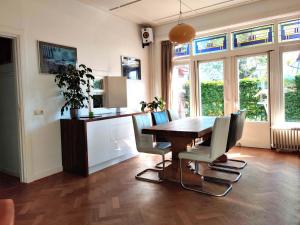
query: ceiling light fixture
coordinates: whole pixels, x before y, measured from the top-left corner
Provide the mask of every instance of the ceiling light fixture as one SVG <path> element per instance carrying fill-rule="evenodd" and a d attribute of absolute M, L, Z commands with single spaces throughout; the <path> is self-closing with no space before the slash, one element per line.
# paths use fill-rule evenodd
<path fill-rule="evenodd" d="M 171 29 L 169 33 L 169 39 L 171 42 L 181 44 L 189 42 L 193 39 L 195 38 L 196 33 L 195 29 L 191 26 L 182 22 L 182 17 L 181 0 L 180 1 L 180 11 L 179 15 L 178 24 Z"/>

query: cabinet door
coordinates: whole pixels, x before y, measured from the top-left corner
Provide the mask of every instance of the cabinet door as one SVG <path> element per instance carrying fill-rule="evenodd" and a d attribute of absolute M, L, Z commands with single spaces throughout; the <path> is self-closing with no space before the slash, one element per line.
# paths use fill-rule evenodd
<path fill-rule="evenodd" d="M 88 157 L 89 167 L 106 162 L 110 160 L 116 159 L 126 154 L 136 153 L 135 141 L 133 128 L 132 119 L 129 115 L 128 117 L 124 117 L 112 119 L 96 121 L 87 123 L 87 135 Z"/>
<path fill-rule="evenodd" d="M 99 120 L 101 121 L 88 122 L 87 125 L 87 137 L 88 157 L 88 161 L 89 167 L 99 164 L 106 161 L 110 160 L 111 156 L 110 157 L 111 147 L 109 136 L 110 132 L 109 133 L 110 125 L 109 120 Z"/>
<path fill-rule="evenodd" d="M 129 153 L 136 152 L 135 140 L 133 126 L 131 117 L 121 117 L 123 118 L 112 119 L 110 123 L 111 125 L 110 133 L 111 151 L 111 155 L 114 156 L 121 156 Z"/>

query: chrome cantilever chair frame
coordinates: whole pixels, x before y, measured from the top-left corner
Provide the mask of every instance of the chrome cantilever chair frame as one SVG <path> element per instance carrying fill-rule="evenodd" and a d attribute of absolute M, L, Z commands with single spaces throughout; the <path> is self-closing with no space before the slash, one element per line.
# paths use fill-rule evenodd
<path fill-rule="evenodd" d="M 202 190 L 204 189 L 197 189 L 189 187 L 185 184 L 183 183 L 184 177 L 183 179 L 182 164 L 182 159 L 179 160 L 180 166 L 180 180 L 181 186 L 185 189 L 192 191 L 193 191 L 216 197 L 223 197 L 227 195 L 232 189 L 232 185 L 230 181 L 223 179 L 214 177 L 206 176 L 199 174 L 196 168 L 195 174 L 199 175 L 201 180 L 213 183 L 222 184 L 226 187 L 226 189 L 223 193 L 219 194 L 217 194 L 207 191 Z M 195 165 L 196 164 L 199 162 L 195 161 Z"/>
<path fill-rule="evenodd" d="M 193 151 L 187 152 L 183 152 L 179 153 L 180 175 L 180 180 L 181 186 L 185 189 L 217 197 L 221 197 L 227 195 L 231 191 L 232 187 L 232 181 L 225 179 L 214 177 L 206 176 L 199 173 L 198 166 L 198 162 L 211 162 L 220 156 L 225 153 L 228 134 L 224 137 L 223 133 L 228 133 L 229 129 L 230 117 L 225 117 L 221 118 L 216 118 L 213 128 L 212 138 L 212 142 L 211 147 L 204 147 L 202 152 L 196 149 Z M 222 193 L 214 193 L 209 191 L 205 191 L 202 187 L 197 188 L 190 187 L 183 182 L 184 178 L 183 176 L 182 159 L 185 159 L 195 161 L 195 169 L 194 173 L 199 176 L 203 181 L 210 182 L 225 186 L 226 190 Z M 231 171 L 234 173 L 238 173 L 240 177 L 242 175 L 236 171 Z M 216 140 L 218 137 L 218 141 Z M 216 168 L 211 168 L 214 169 Z"/>
<path fill-rule="evenodd" d="M 158 179 L 159 180 L 155 180 L 143 177 L 142 175 L 150 171 L 153 172 L 160 173 L 162 170 L 163 176 L 164 177 L 165 162 L 165 158 L 163 154 L 162 157 L 162 162 L 158 163 L 164 165 L 161 167 L 159 167 L 163 169 L 158 169 L 149 168 L 142 171 L 135 176 L 136 179 L 138 180 L 150 182 L 155 183 L 159 183 L 163 182 L 163 178 L 162 180 L 159 176 Z M 156 167 L 157 168 L 157 164 Z"/>

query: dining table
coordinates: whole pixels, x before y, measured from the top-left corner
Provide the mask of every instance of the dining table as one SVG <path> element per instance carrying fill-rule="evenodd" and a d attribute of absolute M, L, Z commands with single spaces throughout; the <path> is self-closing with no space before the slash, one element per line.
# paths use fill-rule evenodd
<path fill-rule="evenodd" d="M 172 162 L 170 165 L 166 166 L 165 170 L 160 172 L 160 177 L 163 179 L 176 182 L 180 182 L 180 171 L 178 154 L 183 151 L 187 151 L 187 146 L 192 145 L 196 139 L 201 138 L 205 139 L 211 136 L 212 130 L 214 123 L 216 117 L 206 116 L 201 116 L 199 117 L 191 117 L 175 120 L 167 123 L 149 127 L 142 130 L 142 134 L 147 134 L 156 135 L 165 139 L 171 143 L 172 158 Z M 188 183 L 195 183 L 195 176 L 192 176 L 190 165 L 188 160 L 183 160 L 182 165 L 184 176 Z M 201 183 L 199 180 L 197 183 Z"/>

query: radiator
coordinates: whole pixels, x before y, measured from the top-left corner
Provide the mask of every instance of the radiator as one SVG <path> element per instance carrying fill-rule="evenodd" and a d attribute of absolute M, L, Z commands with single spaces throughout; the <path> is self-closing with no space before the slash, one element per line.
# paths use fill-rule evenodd
<path fill-rule="evenodd" d="M 272 128 L 272 148 L 279 149 L 277 150 L 294 151 L 300 151 L 300 128 Z"/>

